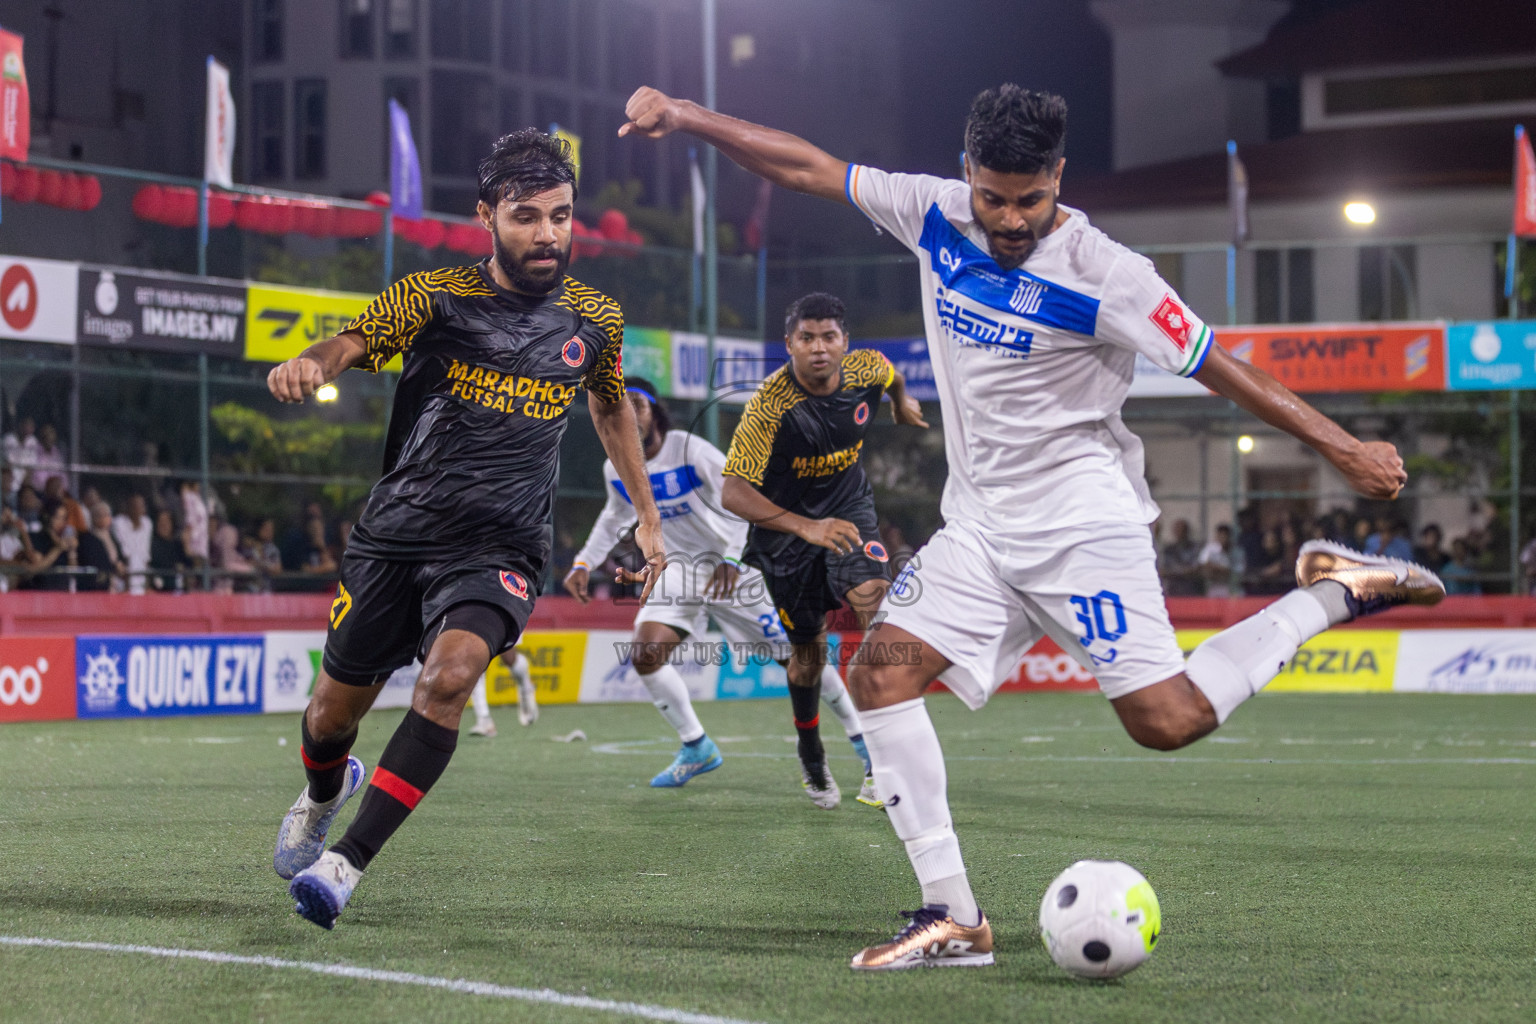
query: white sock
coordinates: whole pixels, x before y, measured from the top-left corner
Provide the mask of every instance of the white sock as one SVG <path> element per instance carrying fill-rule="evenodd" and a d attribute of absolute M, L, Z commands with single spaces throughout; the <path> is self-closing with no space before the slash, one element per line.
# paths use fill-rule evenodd
<path fill-rule="evenodd" d="M 522 686 L 528 686 L 531 680 L 530 664 L 527 658 L 519 652 L 515 656 L 509 670 L 517 683 Z"/>
<path fill-rule="evenodd" d="M 862 713 L 864 735 L 870 754 L 877 786 L 897 836 L 902 839 L 922 889 L 924 905 L 945 904 L 957 922 L 970 926 L 980 922 L 980 913 L 968 883 L 957 837 L 953 831 L 947 801 L 947 775 L 941 747 L 922 697 Z"/>
<path fill-rule="evenodd" d="M 1328 629 L 1332 615 L 1324 598 L 1308 589 L 1294 590 L 1256 614 L 1202 642 L 1186 662 L 1186 674 L 1211 703 L 1219 722 L 1224 722 L 1235 709 L 1274 678 L 1304 642 Z"/>
<path fill-rule="evenodd" d="M 472 690 L 471 699 L 477 723 L 486 721 L 491 718 L 487 693 L 487 677 L 483 673 Z"/>
<path fill-rule="evenodd" d="M 682 742 L 689 743 L 702 737 L 706 733 L 694 712 L 685 681 L 675 667 L 670 664 L 664 664 L 653 673 L 640 676 L 659 712 L 677 731 Z"/>
<path fill-rule="evenodd" d="M 824 666 L 821 677 L 821 700 L 837 717 L 847 736 L 851 737 L 861 734 L 862 728 L 859 716 L 840 674 L 835 666 L 829 663 Z"/>

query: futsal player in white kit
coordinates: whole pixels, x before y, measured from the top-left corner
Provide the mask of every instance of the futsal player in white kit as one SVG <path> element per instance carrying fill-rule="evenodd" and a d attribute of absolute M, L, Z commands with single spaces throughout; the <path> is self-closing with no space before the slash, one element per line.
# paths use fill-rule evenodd
<path fill-rule="evenodd" d="M 1207 734 L 1275 676 L 1302 643 L 1331 626 L 1399 603 L 1434 604 L 1445 594 L 1439 579 L 1422 567 L 1313 540 L 1300 549 L 1296 590 L 1182 656 L 1165 608 L 1148 525 L 1159 515 L 1144 479 L 1143 448 L 1119 417 L 1139 353 L 1169 372 L 1191 377 L 1318 451 L 1365 498 L 1393 499 L 1408 477 L 1392 444 L 1359 441 L 1262 371 L 1229 355 L 1147 261 L 1096 230 L 1082 213 L 1060 204 L 1067 107 L 1059 97 L 1006 85 L 978 95 L 965 125 L 965 180 L 901 174 L 846 163 L 795 136 L 734 119 L 643 87 L 630 98 L 621 132 L 659 137 L 681 130 L 713 144 L 742 167 L 783 187 L 851 204 L 918 256 L 927 341 L 942 406 L 949 473 L 941 506 L 945 524 L 895 582 L 856 659 L 848 682 L 861 711 L 877 784 L 922 887 L 922 905 L 893 940 L 864 949 L 852 959 L 855 970 L 992 964 L 992 931 L 970 888 L 948 809 L 944 757 L 921 695 L 938 678 L 974 709 L 982 706 L 1040 636 L 1048 635 L 1092 670 L 1132 739 L 1148 747 L 1175 750 Z"/>
<path fill-rule="evenodd" d="M 650 780 L 652 788 L 680 788 L 695 776 L 721 767 L 722 756 L 695 714 L 684 678 L 674 663 L 675 651 L 687 636 L 702 636 L 712 614 L 734 652 L 742 650 L 757 658 L 786 663 L 792 649 L 760 573 L 739 561 L 747 536 L 747 522 L 725 511 L 720 499 L 726 456 L 705 439 L 672 427 L 669 412 L 648 380 L 628 375 L 626 385 L 641 437 L 646 464 L 670 560 L 648 601 L 636 615 L 631 661 L 659 712 L 678 732 L 682 744 L 672 763 Z M 581 602 L 587 602 L 591 567 L 603 561 L 635 519 L 632 504 L 610 462 L 602 466 L 608 499 L 563 584 Z M 857 711 L 835 666 L 827 664 L 821 673 L 821 701 L 835 714 L 864 765 L 863 783 L 858 800 L 879 807 Z M 812 794 L 813 802 L 828 808 L 827 798 Z"/>

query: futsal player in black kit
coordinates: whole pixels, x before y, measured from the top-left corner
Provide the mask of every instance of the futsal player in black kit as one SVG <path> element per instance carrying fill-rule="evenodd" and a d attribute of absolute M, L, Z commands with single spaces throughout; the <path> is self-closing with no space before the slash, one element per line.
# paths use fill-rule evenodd
<path fill-rule="evenodd" d="M 492 256 L 474 265 L 413 274 L 389 287 L 338 335 L 273 369 L 268 386 L 278 400 L 297 403 L 351 366 L 377 372 L 397 354 L 405 357 L 387 437 L 384 469 L 351 536 L 332 608 L 322 667 L 300 729 L 307 786 L 282 822 L 274 858 L 276 873 L 288 879 L 300 916 L 331 929 L 369 862 L 441 775 L 454 751 L 463 706 L 491 658 L 513 647 L 528 620 L 549 562 L 560 447 L 572 404 L 582 387 L 603 446 L 635 502 L 636 538 L 648 565 L 628 579 L 643 582 L 643 598 L 666 563 L 661 532 L 622 375 L 622 312 L 612 299 L 567 277 L 576 186 L 569 146 L 531 128 L 503 138 L 479 167 L 479 218 L 490 234 Z M 390 674 L 419 656 L 424 663 L 408 712 L 381 755 L 356 817 L 341 840 L 322 853 L 328 828 L 345 800 L 364 787 L 364 765 L 349 753 L 359 724 Z"/>
<path fill-rule="evenodd" d="M 896 423 L 927 427 L 917 400 L 906 394 L 904 379 L 884 355 L 872 349 L 848 351 L 845 305 L 833 295 L 812 292 L 793 303 L 786 316 L 785 343 L 790 362 L 767 377 L 748 402 L 727 454 L 722 502 L 727 509 L 752 523 L 743 560 L 761 570 L 792 646 L 788 679 L 804 788 L 816 805 L 831 810 L 841 796 L 827 765 L 818 727 L 821 671 L 826 659 L 825 616 L 846 600 L 866 630 L 889 585 L 886 550 L 880 540 L 872 490 L 860 462 L 863 439 L 884 395 L 889 392 Z"/>

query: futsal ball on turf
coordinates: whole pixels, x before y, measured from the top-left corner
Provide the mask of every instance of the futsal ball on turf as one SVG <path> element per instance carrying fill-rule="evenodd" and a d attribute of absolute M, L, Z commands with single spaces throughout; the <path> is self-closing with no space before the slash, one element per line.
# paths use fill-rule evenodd
<path fill-rule="evenodd" d="M 1114 861 L 1081 860 L 1064 871 L 1051 883 L 1042 902 L 1039 920 L 1042 940 L 1056 965 L 1079 977 L 1104 979 L 1122 976 L 1144 963 L 1155 949 L 1161 928 L 1160 908 L 1154 891 L 1143 875 L 1125 863 Z"/>

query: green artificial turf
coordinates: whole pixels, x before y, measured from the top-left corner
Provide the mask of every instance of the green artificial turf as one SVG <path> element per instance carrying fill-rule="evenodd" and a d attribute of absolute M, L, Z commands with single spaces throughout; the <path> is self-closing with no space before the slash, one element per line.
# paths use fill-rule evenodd
<path fill-rule="evenodd" d="M 676 745 L 650 706 L 551 706 L 529 730 L 502 708 L 497 739 L 464 738 L 447 774 L 369 870 L 334 933 L 301 921 L 269 864 L 277 823 L 301 786 L 296 716 L 25 724 L 0 727 L 0 935 L 169 947 L 416 972 L 768 1022 L 1002 1021 L 1536 1021 L 1536 697 L 1268 695 L 1244 708 L 1216 736 L 1170 756 L 1135 748 L 1096 695 L 1004 695 L 976 714 L 944 695 L 928 701 L 948 754 L 951 804 L 975 889 L 997 932 L 997 967 L 862 975 L 846 966 L 860 946 L 889 937 L 918 899 L 908 863 L 883 814 L 852 802 L 860 771 L 829 716 L 823 726 L 846 803 L 833 813 L 815 809 L 801 792 L 786 703 L 703 704 L 700 715 L 725 754 L 725 767 L 673 792 L 646 788 Z M 0 946 L 0 1020 L 287 1020 L 323 1024 L 387 1020 L 614 1021 L 612 1013 L 248 965 L 221 965 L 108 952 Z M 1081 857 L 1123 859 L 1145 872 L 1162 901 L 1164 938 L 1148 965 L 1115 983 L 1082 983 L 1053 967 L 1034 933 L 1039 899 L 1053 875 Z M 355 750 L 371 767 L 401 712 L 370 715 Z M 588 743 L 550 741 L 580 727 Z"/>

